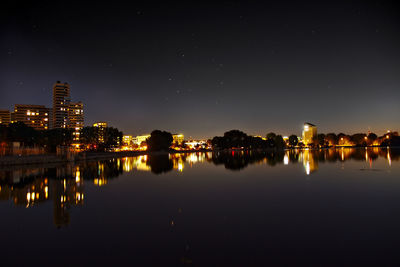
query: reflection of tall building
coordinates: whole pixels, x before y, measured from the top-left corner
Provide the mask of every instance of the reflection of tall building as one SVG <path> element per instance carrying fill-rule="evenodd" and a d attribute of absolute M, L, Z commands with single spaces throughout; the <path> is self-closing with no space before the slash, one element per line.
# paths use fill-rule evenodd
<path fill-rule="evenodd" d="M 6 125 L 10 124 L 11 120 L 11 114 L 9 110 L 6 110 L 0 109 L 0 124 Z"/>
<path fill-rule="evenodd" d="M 303 165 L 305 169 L 307 175 L 308 175 L 317 170 L 318 170 L 318 160 L 317 155 L 314 154 L 313 151 L 307 149 L 302 152 Z"/>
<path fill-rule="evenodd" d="M 19 181 L 10 185 L 4 185 L 0 186 L 0 199 L 5 200 L 12 199 L 15 205 L 22 205 L 28 208 L 34 205 L 47 200 L 49 196 L 48 185 L 48 179 L 40 177 L 41 178 L 36 178 L 32 181 L 28 183 L 24 183 L 24 181 Z"/>
<path fill-rule="evenodd" d="M 75 179 L 63 179 L 61 180 L 56 180 L 52 181 L 53 197 L 53 208 L 54 224 L 58 227 L 64 226 L 69 224 L 70 220 L 69 209 L 71 205 L 83 205 L 84 196 L 83 191 L 83 185 L 80 180 L 78 184 Z"/>
<path fill-rule="evenodd" d="M 98 128 L 99 132 L 98 130 L 98 142 L 100 143 L 104 143 L 105 133 L 106 129 L 108 126 L 107 122 L 97 122 L 93 124 L 93 128 L 94 127 Z"/>
<path fill-rule="evenodd" d="M 70 101 L 70 85 L 67 83 L 62 83 L 58 80 L 53 86 L 53 128 L 67 128 L 68 126 L 68 112 Z"/>
<path fill-rule="evenodd" d="M 38 130 L 45 130 L 49 129 L 49 115 L 50 109 L 42 105 L 26 105 L 16 104 L 14 108 L 14 112 L 11 114 L 11 118 L 12 122 L 22 122 L 28 126 Z"/>
<path fill-rule="evenodd" d="M 83 103 L 81 102 L 78 102 L 74 103 L 70 103 L 68 112 L 69 124 L 68 128 L 74 129 L 73 136 L 74 141 L 79 141 L 80 130 L 84 127 L 84 118 Z"/>
<path fill-rule="evenodd" d="M 302 135 L 303 142 L 306 146 L 313 143 L 314 138 L 317 136 L 317 127 L 314 125 L 310 123 L 304 123 Z"/>

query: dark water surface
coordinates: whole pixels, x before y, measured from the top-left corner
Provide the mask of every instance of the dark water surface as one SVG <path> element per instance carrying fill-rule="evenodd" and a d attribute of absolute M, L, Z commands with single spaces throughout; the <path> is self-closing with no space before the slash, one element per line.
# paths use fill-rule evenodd
<path fill-rule="evenodd" d="M 394 266 L 400 263 L 400 151 L 396 149 L 335 149 L 315 151 L 289 151 L 278 153 L 237 152 L 221 153 L 201 153 L 148 156 L 118 159 L 72 165 L 0 169 L 0 192 L 1 266 L 28 266 L 43 265 L 47 266 L 114 265 L 150 266 L 154 265 L 235 266 L 317 265 L 322 266 Z"/>

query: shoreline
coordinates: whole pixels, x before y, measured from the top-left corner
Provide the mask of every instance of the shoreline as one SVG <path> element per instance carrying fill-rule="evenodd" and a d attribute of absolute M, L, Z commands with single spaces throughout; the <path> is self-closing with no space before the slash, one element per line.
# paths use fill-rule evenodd
<path fill-rule="evenodd" d="M 115 158 L 134 157 L 144 155 L 153 155 L 176 154 L 183 154 L 201 152 L 217 152 L 221 153 L 233 151 L 248 151 L 252 149 L 239 149 L 224 149 L 220 150 L 216 149 L 188 150 L 183 151 L 179 150 L 161 151 L 156 151 L 152 152 L 148 151 L 133 151 L 111 152 L 82 152 L 75 155 L 71 158 L 67 158 L 66 156 L 58 156 L 55 154 L 32 155 L 18 156 L 4 156 L 0 157 L 0 168 L 3 167 L 27 165 L 36 165 L 63 164 L 111 159 Z M 281 149 L 255 149 L 251 151 L 266 152 L 288 151 L 292 150 L 314 150 L 312 151 L 328 149 L 343 149 L 378 148 L 389 148 L 387 147 L 375 146 L 356 147 L 348 146 L 335 146 L 337 147 L 317 148 L 288 148 L 280 150 Z M 388 147 L 391 148 L 398 148 L 400 147 Z"/>
<path fill-rule="evenodd" d="M 55 154 L 29 155 L 22 155 L 4 156 L 0 157 L 0 167 L 10 166 L 31 165 L 63 164 L 70 163 L 93 161 L 127 157 L 134 157 L 144 155 L 152 155 L 175 154 L 193 153 L 200 152 L 212 152 L 212 150 L 190 150 L 182 151 L 173 150 L 169 151 L 156 151 L 152 152 L 148 151 L 133 151 L 111 152 L 82 152 L 75 155 L 71 158 L 67 158 L 66 156 L 58 156 Z"/>

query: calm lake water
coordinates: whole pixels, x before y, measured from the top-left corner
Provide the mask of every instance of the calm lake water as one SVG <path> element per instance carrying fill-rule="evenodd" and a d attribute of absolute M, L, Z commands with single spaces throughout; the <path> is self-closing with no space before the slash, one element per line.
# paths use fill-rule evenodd
<path fill-rule="evenodd" d="M 284 265 L 353 266 L 358 265 L 391 266 L 400 265 L 400 149 L 363 149 L 334 149 L 315 151 L 288 151 L 277 153 L 236 152 L 222 153 L 199 153 L 133 157 L 68 165 L 0 169 L 0 189 L 1 265 L 49 265 L 120 265 L 145 266 L 160 265 L 225 266 Z"/>

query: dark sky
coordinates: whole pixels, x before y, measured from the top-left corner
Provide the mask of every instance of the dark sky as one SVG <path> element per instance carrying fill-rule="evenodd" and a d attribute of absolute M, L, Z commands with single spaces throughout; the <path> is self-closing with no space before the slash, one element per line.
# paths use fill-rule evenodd
<path fill-rule="evenodd" d="M 0 108 L 12 108 L 14 103 L 51 105 L 51 85 L 58 80 L 70 83 L 72 100 L 85 102 L 86 125 L 99 121 L 105 121 L 129 134 L 147 133 L 156 128 L 176 132 L 197 138 L 222 135 L 225 130 L 240 129 L 250 134 L 265 134 L 271 130 L 286 135 L 293 133 L 300 134 L 303 122 L 308 121 L 317 125 L 320 132 L 366 132 L 369 128 L 379 134 L 388 129 L 400 130 L 400 9 L 396 1 L 244 1 L 209 2 L 205 1 L 163 2 L 143 1 L 126 3 L 115 1 L 74 4 L 70 1 L 34 1 L 26 6 L 18 1 L 10 1 L 1 8 L 0 63 Z"/>

